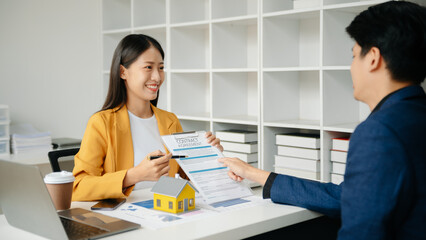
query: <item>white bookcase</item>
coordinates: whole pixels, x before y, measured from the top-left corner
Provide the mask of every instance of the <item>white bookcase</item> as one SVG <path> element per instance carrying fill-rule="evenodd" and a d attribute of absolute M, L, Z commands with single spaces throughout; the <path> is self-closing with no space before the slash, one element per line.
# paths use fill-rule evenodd
<path fill-rule="evenodd" d="M 344 30 L 357 14 L 371 6 L 385 0 L 319 0 L 303 8 L 295 7 L 294 0 L 102 0 L 103 76 L 103 92 L 108 92 L 109 70 L 114 49 L 123 37 L 131 33 L 147 34 L 157 39 L 163 46 L 166 56 L 166 80 L 160 91 L 159 107 L 175 113 L 181 121 L 184 130 L 211 130 L 239 129 L 257 131 L 259 138 L 259 168 L 273 171 L 274 157 L 277 153 L 274 134 L 293 132 L 319 133 L 321 137 L 321 181 L 330 181 L 330 157 L 331 139 L 351 134 L 355 127 L 368 116 L 369 110 L 367 106 L 354 100 L 350 71 L 352 41 Z M 419 0 L 415 2 L 425 5 L 424 1 Z M 305 0 L 296 0 L 299 4 Z"/>

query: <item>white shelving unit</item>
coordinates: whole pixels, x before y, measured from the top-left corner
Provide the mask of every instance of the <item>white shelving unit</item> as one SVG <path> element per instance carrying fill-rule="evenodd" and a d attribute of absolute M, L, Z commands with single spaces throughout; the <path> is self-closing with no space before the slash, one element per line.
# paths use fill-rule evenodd
<path fill-rule="evenodd" d="M 123 37 L 131 33 L 147 34 L 157 39 L 163 46 L 166 56 L 166 80 L 160 91 L 159 107 L 175 113 L 180 119 L 184 130 L 211 130 L 239 129 L 257 131 L 259 136 L 259 168 L 273 171 L 274 157 L 277 152 L 274 134 L 298 131 L 321 134 L 321 181 L 330 181 L 330 157 L 331 139 L 351 134 L 355 127 L 368 116 L 369 110 L 367 106 L 354 100 L 350 71 L 352 41 L 344 30 L 357 14 L 371 6 L 386 0 L 321 0 L 316 4 L 303 8 L 294 8 L 293 0 L 102 0 L 103 77 L 104 95 L 108 91 L 109 69 L 114 49 Z M 415 2 L 425 5 L 424 0 Z"/>

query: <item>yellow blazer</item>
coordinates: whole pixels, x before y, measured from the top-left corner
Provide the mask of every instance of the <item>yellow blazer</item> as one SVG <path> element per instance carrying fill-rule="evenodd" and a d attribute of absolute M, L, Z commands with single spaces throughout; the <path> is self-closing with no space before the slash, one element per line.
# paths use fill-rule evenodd
<path fill-rule="evenodd" d="M 123 191 L 123 181 L 126 175 L 128 169 L 134 167 L 134 155 L 130 124 L 127 108 L 128 107 L 124 106 L 120 109 L 117 108 L 98 112 L 91 116 L 88 122 L 86 130 L 81 144 L 80 151 L 76 154 L 74 159 L 75 165 L 73 171 L 75 178 L 72 199 L 74 201 L 89 201 L 110 198 L 121 198 L 126 197 L 130 194 L 134 187 L 132 186 Z M 182 127 L 177 117 L 172 113 L 157 108 L 151 105 L 158 124 L 160 135 L 166 135 L 178 132 L 182 132 Z M 169 175 L 174 176 L 180 169 L 176 161 L 172 159 L 170 162 L 170 168 Z"/>

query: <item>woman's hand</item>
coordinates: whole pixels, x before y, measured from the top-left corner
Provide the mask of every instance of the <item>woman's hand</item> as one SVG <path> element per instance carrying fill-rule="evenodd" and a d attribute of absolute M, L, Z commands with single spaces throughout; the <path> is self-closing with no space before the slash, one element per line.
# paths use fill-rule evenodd
<path fill-rule="evenodd" d="M 222 153 L 223 151 L 223 147 L 220 143 L 220 139 L 218 138 L 216 138 L 216 136 L 212 134 L 213 133 L 209 131 L 208 133 L 207 131 L 205 135 L 207 139 L 207 143 L 209 143 L 213 146 L 214 146 L 220 150 Z"/>
<path fill-rule="evenodd" d="M 164 153 L 159 150 L 150 153 L 136 166 L 128 170 L 123 182 L 123 188 L 128 187 L 142 181 L 156 181 L 162 176 L 168 175 L 169 168 L 169 161 L 172 155 L 171 153 L 167 154 Z M 150 156 L 163 156 L 156 159 L 150 160 Z"/>
<path fill-rule="evenodd" d="M 234 180 L 239 182 L 243 180 L 243 179 L 247 179 L 258 183 L 262 185 L 263 185 L 267 182 L 266 181 L 270 174 L 271 173 L 260 169 L 258 169 L 241 160 L 237 158 L 221 158 L 217 160 L 222 163 L 224 167 L 225 166 L 229 168 L 229 170 L 228 174 L 230 178 Z"/>

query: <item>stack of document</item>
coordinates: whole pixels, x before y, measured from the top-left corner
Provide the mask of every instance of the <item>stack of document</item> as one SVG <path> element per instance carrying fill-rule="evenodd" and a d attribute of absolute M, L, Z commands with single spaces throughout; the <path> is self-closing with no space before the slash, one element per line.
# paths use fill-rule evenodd
<path fill-rule="evenodd" d="M 275 157 L 275 172 L 288 175 L 314 180 L 320 180 L 320 138 L 319 134 L 309 133 L 285 133 L 285 134 L 276 134 L 277 154 Z"/>
<path fill-rule="evenodd" d="M 36 129 L 30 124 L 21 124 L 17 125 L 12 125 L 10 131 L 11 129 L 11 147 L 12 153 L 16 154 L 27 153 L 37 153 L 48 152 L 52 150 L 52 141 L 50 132 L 41 132 Z"/>
<path fill-rule="evenodd" d="M 347 138 L 333 138 L 332 140 L 331 159 L 332 165 L 331 182 L 336 184 L 340 184 L 344 179 L 344 175 L 346 167 L 347 151 L 348 153 L 349 143 L 349 137 L 345 137 Z"/>
<path fill-rule="evenodd" d="M 219 138 L 224 149 L 223 154 L 227 157 L 235 157 L 240 159 L 248 163 L 257 168 L 258 158 L 258 143 L 257 145 L 258 136 L 257 132 L 253 131 L 232 129 L 230 130 L 224 130 L 216 131 L 216 137 Z"/>

